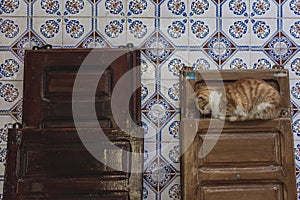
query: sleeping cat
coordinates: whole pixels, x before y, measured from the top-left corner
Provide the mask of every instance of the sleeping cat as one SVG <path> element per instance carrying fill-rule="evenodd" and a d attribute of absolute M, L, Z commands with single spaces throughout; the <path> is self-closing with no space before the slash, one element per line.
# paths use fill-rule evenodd
<path fill-rule="evenodd" d="M 245 78 L 237 81 L 233 83 L 226 85 L 224 89 L 216 87 L 211 87 L 210 90 L 207 86 L 203 86 L 198 89 L 195 94 L 196 95 L 197 103 L 196 104 L 201 114 L 210 114 L 214 117 L 222 120 L 237 121 L 241 121 L 259 119 L 265 119 L 263 120 L 273 119 L 279 117 L 281 109 L 280 108 L 280 101 L 281 97 L 278 91 L 270 85 L 265 82 L 266 81 L 250 78 Z"/>

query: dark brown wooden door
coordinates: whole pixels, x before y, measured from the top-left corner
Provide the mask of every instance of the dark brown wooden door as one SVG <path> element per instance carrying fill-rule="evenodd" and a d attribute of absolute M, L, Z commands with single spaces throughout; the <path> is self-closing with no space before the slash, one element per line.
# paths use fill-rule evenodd
<path fill-rule="evenodd" d="M 89 199 L 100 200 L 108 199 L 125 200 L 142 198 L 142 173 L 130 173 L 133 166 L 141 171 L 143 164 L 143 146 L 142 131 L 137 128 L 132 128 L 131 124 L 127 124 L 128 118 L 124 118 L 125 129 L 121 130 L 115 122 L 111 109 L 111 95 L 115 86 L 122 76 L 131 69 L 138 66 L 139 60 L 139 51 L 134 51 L 105 49 L 98 50 L 97 65 L 87 65 L 87 71 L 84 75 L 86 84 L 90 84 L 99 68 L 104 71 L 96 89 L 95 98 L 96 119 L 100 124 L 105 135 L 98 136 L 99 129 L 93 126 L 95 122 L 88 115 L 80 118 L 79 127 L 74 126 L 72 111 L 72 98 L 73 86 L 77 71 L 91 50 L 65 50 L 31 51 L 26 53 L 25 70 L 23 122 L 23 128 L 9 130 L 7 169 L 4 190 L 4 199 L 10 200 L 29 199 L 42 200 L 46 199 L 73 200 Z M 133 122 L 140 120 L 140 94 L 138 89 L 132 96 L 129 105 L 129 116 Z M 83 132 L 86 139 L 85 144 L 91 145 L 102 160 L 96 159 L 83 144 L 78 134 L 78 128 Z M 80 98 L 76 99 L 76 105 L 80 107 L 90 100 L 85 98 L 85 94 L 90 91 L 79 88 L 77 92 Z M 132 87 L 140 87 L 139 72 L 128 83 L 122 86 L 126 92 Z M 107 58 L 116 53 L 120 55 L 110 63 Z M 117 148 L 110 148 L 104 138 L 109 139 L 109 143 L 113 144 Z M 141 156 L 134 156 L 129 152 L 140 153 Z"/>
<path fill-rule="evenodd" d="M 181 144 L 183 155 L 181 160 L 182 186 L 182 196 L 184 200 L 292 200 L 296 200 L 297 196 L 293 147 L 293 133 L 291 127 L 291 121 L 289 117 L 289 109 L 290 105 L 289 96 L 289 82 L 286 70 L 243 70 L 239 71 L 204 72 L 200 74 L 193 71 L 185 71 L 181 78 L 182 88 L 181 99 L 182 103 L 181 122 Z M 205 84 L 204 79 L 212 84 L 229 83 L 243 77 L 253 77 L 263 79 L 280 91 L 282 96 L 282 117 L 274 120 L 262 120 L 239 122 L 225 122 L 223 127 L 211 126 L 212 122 L 216 123 L 221 121 L 205 116 L 197 116 L 197 110 L 194 103 L 190 98 L 196 88 L 200 85 Z M 204 143 L 209 144 L 213 144 L 215 140 L 216 143 L 208 154 L 204 153 Z M 215 73 L 219 73 L 223 80 L 215 80 Z"/>

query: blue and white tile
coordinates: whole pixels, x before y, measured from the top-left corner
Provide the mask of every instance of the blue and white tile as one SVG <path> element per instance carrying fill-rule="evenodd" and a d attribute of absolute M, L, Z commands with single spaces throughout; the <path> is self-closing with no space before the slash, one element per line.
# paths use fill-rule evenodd
<path fill-rule="evenodd" d="M 143 183 L 143 200 L 156 200 L 157 194 L 157 192 L 150 187 L 148 185 L 145 180 Z"/>
<path fill-rule="evenodd" d="M 179 80 L 180 70 L 187 66 L 188 60 L 188 52 L 183 50 L 176 50 L 171 56 L 164 60 L 164 61 L 160 66 L 160 79 L 166 79 Z"/>
<path fill-rule="evenodd" d="M 169 183 L 167 187 L 161 192 L 160 197 L 161 200 L 180 200 L 181 198 L 181 187 L 180 174 L 176 174 L 175 180 L 174 178 L 173 181 Z"/>
<path fill-rule="evenodd" d="M 9 113 L 11 109 L 14 109 L 15 105 L 16 104 L 22 99 L 23 93 L 23 81 L 0 81 L 0 103 L 1 107 L 0 111 L 4 113 Z"/>
<path fill-rule="evenodd" d="M 149 142 L 151 143 L 159 141 L 159 136 L 157 128 L 154 126 L 144 114 L 146 112 L 143 112 L 142 119 L 142 127 L 144 130 L 144 142 Z"/>
<path fill-rule="evenodd" d="M 64 18 L 63 25 L 62 35 L 63 39 L 63 47 L 66 48 L 72 48 L 76 47 L 82 43 L 86 38 L 90 36 L 93 31 L 93 25 L 94 21 L 90 19 L 86 18 Z"/>
<path fill-rule="evenodd" d="M 0 145 L 0 191 L 2 191 L 1 185 L 2 187 L 4 186 L 2 185 L 1 184 L 1 180 L 4 181 L 4 177 L 3 177 L 5 173 L 6 158 L 7 152 L 7 148 L 6 144 L 4 145 Z"/>
<path fill-rule="evenodd" d="M 147 103 L 149 99 L 156 98 L 157 96 L 157 91 L 156 84 L 157 84 L 155 79 L 142 79 L 141 82 L 141 93 L 142 109 L 146 103 Z"/>
<path fill-rule="evenodd" d="M 14 44 L 22 35 L 23 34 L 27 31 L 29 27 L 28 25 L 28 21 L 27 17 L 19 18 L 12 18 L 2 17 L 4 18 L 0 18 L 0 40 L 1 42 L 0 47 L 4 47 L 6 48 Z"/>
<path fill-rule="evenodd" d="M 251 18 L 270 18 L 274 19 L 279 17 L 279 11 L 278 13 L 279 8 L 278 4 L 276 1 L 268 0 L 250 0 L 250 14 Z"/>
<path fill-rule="evenodd" d="M 196 18 L 198 17 L 205 18 L 215 18 L 219 16 L 219 9 L 218 1 L 202 0 L 189 0 L 188 3 L 188 16 Z"/>
<path fill-rule="evenodd" d="M 63 0 L 63 14 L 64 16 L 73 17 L 90 17 L 94 16 L 94 4 L 93 0 Z"/>
<path fill-rule="evenodd" d="M 130 43 L 134 44 L 135 47 L 141 47 L 146 39 L 155 32 L 156 28 L 156 19 L 154 18 L 128 18 L 127 21 L 127 31 L 126 29 L 127 35 L 127 42 Z"/>
<path fill-rule="evenodd" d="M 174 117 L 161 129 L 160 136 L 161 139 L 159 140 L 162 142 L 179 142 L 180 138 L 180 113 L 176 113 Z"/>
<path fill-rule="evenodd" d="M 97 1 L 95 5 L 96 7 L 96 16 L 99 17 L 111 17 L 115 18 L 118 17 L 123 17 L 126 15 L 127 11 L 126 2 L 128 1 L 122 0 L 100 0 L 102 1 Z"/>
<path fill-rule="evenodd" d="M 137 18 L 144 17 L 149 17 L 153 18 L 157 16 L 157 5 L 154 1 L 150 0 L 127 0 L 126 3 L 127 11 L 126 15 L 129 17 Z"/>
<path fill-rule="evenodd" d="M 299 166 L 300 168 L 300 140 L 295 140 L 294 143 L 294 150 L 295 160 L 296 166 Z M 296 178 L 300 178 L 300 176 L 298 177 Z"/>
<path fill-rule="evenodd" d="M 159 32 L 167 38 L 169 38 L 174 47 L 179 48 L 186 48 L 190 45 L 188 45 L 189 37 L 189 23 L 188 18 L 178 17 L 180 18 L 162 18 L 158 19 L 159 23 Z"/>
<path fill-rule="evenodd" d="M 221 20 L 222 24 L 221 25 L 221 29 L 226 36 L 228 38 L 234 43 L 236 47 L 241 48 L 246 48 L 248 47 L 250 43 L 251 33 L 251 25 L 248 19 L 242 20 L 233 18 L 229 19 L 230 18 L 226 18 Z"/>
<path fill-rule="evenodd" d="M 146 40 L 142 47 L 142 49 L 148 58 L 152 60 L 153 63 L 158 64 L 162 63 L 163 62 L 170 57 L 170 56 L 174 51 L 174 47 L 168 38 L 164 36 L 158 32 L 156 32 L 150 37 Z"/>
<path fill-rule="evenodd" d="M 0 17 L 3 16 L 22 16 L 26 16 L 30 15 L 29 11 L 30 5 L 29 1 L 25 0 L 3 0 L 2 2 L 1 0 L 0 13 Z"/>
<path fill-rule="evenodd" d="M 299 113 L 293 118 L 292 123 L 292 128 L 295 142 L 296 142 L 300 143 L 300 118 Z M 299 167 L 300 165 L 300 160 L 298 161 L 299 163 Z M 300 158 L 300 153 L 299 155 L 299 160 Z M 300 145 L 296 144 L 299 146 L 300 148 Z"/>
<path fill-rule="evenodd" d="M 223 18 L 245 18 L 249 17 L 250 8 L 249 1 L 243 0 L 224 0 L 226 1 L 222 1 L 220 9 L 221 14 L 219 15 Z"/>
<path fill-rule="evenodd" d="M 105 38 L 110 45 L 110 46 L 114 47 L 118 47 L 120 45 L 126 45 L 127 43 L 127 26 L 126 19 L 124 18 L 120 18 L 116 17 L 114 18 L 97 18 L 96 21 L 96 30 L 105 37 Z"/>
<path fill-rule="evenodd" d="M 296 47 L 293 41 L 284 35 L 284 34 L 280 32 L 272 38 L 271 39 L 265 46 L 265 52 L 270 55 L 271 58 L 277 63 L 283 65 L 296 53 Z"/>
<path fill-rule="evenodd" d="M 180 172 L 180 163 L 181 151 L 179 141 L 175 142 L 169 142 L 165 143 L 165 142 L 159 144 L 161 145 L 160 152 L 161 156 L 166 160 L 170 167 L 172 167 L 176 172 Z"/>
<path fill-rule="evenodd" d="M 202 50 L 191 50 L 190 49 L 188 58 L 189 56 L 188 66 L 190 66 L 195 70 L 217 70 L 219 67 L 216 63 L 212 61 L 210 57 Z"/>
<path fill-rule="evenodd" d="M 276 64 L 263 50 L 253 50 L 251 51 L 250 52 L 250 64 L 249 69 L 271 69 L 272 67 L 272 66 Z"/>
<path fill-rule="evenodd" d="M 291 112 L 291 117 L 293 121 L 296 121 L 297 118 L 299 118 L 300 109 L 299 105 L 296 100 L 295 98 L 291 97 L 290 98 L 290 106 L 291 104 L 290 108 L 291 110 L 290 114 Z"/>
<path fill-rule="evenodd" d="M 294 43 L 298 46 L 300 46 L 300 18 L 297 19 L 299 20 L 295 19 L 283 19 L 282 28 L 284 30 L 282 30 L 285 35 L 292 39 Z"/>
<path fill-rule="evenodd" d="M 0 81 L 5 80 L 23 80 L 24 65 L 23 60 L 14 55 L 12 51 L 8 50 L 0 50 Z"/>
<path fill-rule="evenodd" d="M 141 109 L 146 111 L 142 113 L 149 121 L 153 125 L 157 128 L 160 128 L 170 121 L 174 115 L 175 111 L 175 110 L 171 104 L 164 98 L 160 95 L 158 93 L 157 97 L 150 98 L 145 104 L 146 105 Z"/>
<path fill-rule="evenodd" d="M 32 21 L 32 32 L 37 36 L 45 43 L 47 44 L 51 44 L 54 48 L 60 48 L 62 47 L 63 39 L 63 32 L 65 27 L 63 25 L 63 21 L 62 23 L 61 18 L 56 19 L 54 18 L 35 18 L 35 17 L 31 19 Z"/>
<path fill-rule="evenodd" d="M 63 15 L 63 11 L 64 7 L 63 0 L 36 0 L 38 1 L 33 1 L 31 5 L 32 6 L 31 11 L 30 10 L 32 16 L 37 17 L 37 16 L 50 17 L 58 17 Z"/>
<path fill-rule="evenodd" d="M 160 95 L 161 95 L 171 103 L 174 108 L 179 109 L 179 103 L 180 99 L 179 94 L 179 80 L 172 80 L 162 79 L 160 82 L 160 91 L 159 89 Z"/>
<path fill-rule="evenodd" d="M 288 1 L 283 1 L 282 5 L 281 3 L 281 7 L 282 17 L 285 18 L 296 18 L 300 17 L 300 9 L 298 5 L 299 4 L 299 0 L 290 0 Z"/>
<path fill-rule="evenodd" d="M 189 31 L 189 44 L 190 48 L 195 48 L 203 47 L 203 46 L 208 40 L 210 38 L 217 33 L 218 29 L 218 20 L 215 18 L 191 18 L 189 22 L 188 33 Z"/>
<path fill-rule="evenodd" d="M 156 157 L 149 162 L 148 166 L 144 167 L 143 182 L 148 186 L 156 193 L 159 191 L 159 181 L 164 177 L 160 177 L 160 171 L 164 169 L 162 167 L 160 164 L 160 156 Z"/>
<path fill-rule="evenodd" d="M 278 20 L 280 19 L 260 19 L 256 20 L 252 20 L 251 22 L 251 26 L 249 26 L 249 29 L 251 29 L 251 40 L 250 44 L 252 48 L 261 48 L 265 46 L 268 41 L 278 33 L 279 29 L 278 24 Z M 267 48 L 271 48 L 269 47 L 264 47 Z"/>
<path fill-rule="evenodd" d="M 155 142 L 151 141 L 145 141 L 144 144 L 144 169 L 146 169 L 152 162 L 154 160 L 158 157 L 158 153 L 157 146 L 158 144 L 154 141 Z"/>
<path fill-rule="evenodd" d="M 153 81 L 156 77 L 156 66 L 142 50 L 141 52 L 141 61 L 140 59 L 141 66 L 140 64 L 141 72 L 141 79 L 143 80 L 148 79 L 152 79 Z"/>
<path fill-rule="evenodd" d="M 296 79 L 300 80 L 300 52 L 298 51 L 297 53 L 292 56 L 288 62 L 284 65 L 287 70 L 288 68 L 289 72 L 289 78 L 292 79 Z"/>
<path fill-rule="evenodd" d="M 175 178 L 176 174 L 176 171 L 173 166 L 169 165 L 169 163 L 162 157 L 160 157 L 159 160 L 159 165 L 158 169 L 159 175 L 157 179 L 158 184 L 159 188 L 158 188 L 160 192 L 164 190 Z"/>
<path fill-rule="evenodd" d="M 5 145 L 7 144 L 8 136 L 8 129 L 12 127 L 14 123 L 19 122 L 16 119 L 12 118 L 10 114 L 7 113 L 6 115 L 2 114 L 1 115 L 1 110 L 0 113 L 0 145 Z"/>
<path fill-rule="evenodd" d="M 230 58 L 226 60 L 227 61 L 223 63 L 222 68 L 223 69 L 241 70 L 247 69 L 251 69 L 251 62 L 250 55 L 250 51 L 236 51 L 234 55 Z"/>
<path fill-rule="evenodd" d="M 164 0 L 160 2 L 158 9 L 158 16 L 161 17 L 170 17 L 174 18 L 183 17 L 187 17 L 188 15 L 188 7 L 187 9 L 188 4 L 188 0 Z"/>

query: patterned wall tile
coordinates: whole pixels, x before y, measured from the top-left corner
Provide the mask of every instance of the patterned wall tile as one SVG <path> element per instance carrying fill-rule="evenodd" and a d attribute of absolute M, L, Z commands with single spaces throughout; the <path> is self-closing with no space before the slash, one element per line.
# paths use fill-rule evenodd
<path fill-rule="evenodd" d="M 50 44 L 55 48 L 61 48 L 63 44 L 63 32 L 65 28 L 64 26 L 61 18 L 56 18 L 58 19 L 52 18 L 35 18 L 35 17 L 31 19 L 32 28 L 31 26 L 32 33 L 34 33 L 43 43 Z"/>
<path fill-rule="evenodd" d="M 27 17 L 21 18 L 11 18 L 4 17 L 0 18 L 0 42 L 1 40 L 0 48 L 7 48 L 12 46 L 16 40 L 22 36 L 28 29 L 28 19 Z"/>
<path fill-rule="evenodd" d="M 156 97 L 150 98 L 145 104 L 143 108 L 141 109 L 144 111 L 143 114 L 151 123 L 153 125 L 158 128 L 162 127 L 163 126 L 171 120 L 175 113 L 175 108 L 164 98 L 160 95 L 159 95 Z"/>
<path fill-rule="evenodd" d="M 287 36 L 299 47 L 300 43 L 300 18 L 296 18 L 294 19 L 283 19 L 282 22 L 282 30 L 283 34 Z"/>
<path fill-rule="evenodd" d="M 10 115 L 14 113 L 0 113 L 0 146 L 2 146 L 6 145 L 7 141 L 8 133 L 8 129 L 11 128 L 12 128 L 13 124 L 17 122 L 17 120 Z M 2 112 L 1 110 L 0 112 Z"/>
<path fill-rule="evenodd" d="M 5 80 L 23 80 L 23 73 L 24 67 L 23 60 L 13 54 L 13 51 L 7 50 L 0 50 L 0 81 Z"/>
<path fill-rule="evenodd" d="M 250 65 L 252 69 L 270 69 L 275 63 L 269 55 L 264 52 L 266 51 L 260 50 L 252 50 L 250 53 Z"/>
<path fill-rule="evenodd" d="M 82 17 L 86 16 L 87 17 L 91 17 L 95 15 L 94 12 L 94 4 L 93 0 L 63 0 L 63 14 L 64 16 L 73 17 Z"/>
<path fill-rule="evenodd" d="M 249 17 L 250 8 L 249 1 L 243 0 L 226 0 L 221 2 L 220 13 L 221 11 L 220 16 L 223 18 L 245 18 Z"/>
<path fill-rule="evenodd" d="M 251 26 L 248 19 L 243 20 L 232 18 L 224 18 L 226 19 L 221 19 L 221 29 L 224 34 L 228 38 L 234 43 L 235 43 L 235 46 L 239 48 L 246 48 L 249 46 L 251 39 Z"/>
<path fill-rule="evenodd" d="M 180 115 L 181 114 L 177 113 L 176 114 L 172 119 L 172 120 L 167 123 L 161 130 L 160 135 L 160 142 L 179 142 L 180 136 L 179 129 L 180 131 Z"/>
<path fill-rule="evenodd" d="M 114 47 L 118 47 L 119 45 L 123 45 L 127 44 L 127 26 L 126 19 L 124 18 L 114 17 L 116 18 L 97 18 L 96 21 L 96 29 L 106 40 L 109 44 L 110 46 Z"/>
<path fill-rule="evenodd" d="M 203 46 L 210 38 L 216 34 L 219 29 L 218 26 L 218 19 L 214 18 L 191 18 L 189 22 L 188 33 L 189 31 L 189 46 L 192 48 L 196 48 L 203 47 Z"/>
<path fill-rule="evenodd" d="M 162 0 L 159 5 L 158 10 L 158 16 L 161 17 L 186 17 L 188 9 L 187 8 L 187 4 L 188 0 Z"/>
<path fill-rule="evenodd" d="M 155 32 L 156 28 L 156 19 L 152 18 L 138 18 L 140 19 L 134 18 L 128 18 L 127 21 L 127 27 L 126 32 L 127 38 L 127 42 L 130 43 L 134 44 L 135 47 L 141 47 L 141 45 L 143 45 L 145 39 L 147 38 Z"/>
<path fill-rule="evenodd" d="M 179 80 L 170 80 L 162 79 L 160 82 L 160 91 L 159 89 L 160 95 L 161 95 L 171 103 L 174 108 L 179 109 Z"/>
<path fill-rule="evenodd" d="M 142 116 L 142 126 L 144 130 L 144 142 L 155 142 L 159 141 L 159 136 L 158 132 L 157 127 L 153 126 L 149 120 L 144 114 L 146 114 L 145 112 Z"/>
<path fill-rule="evenodd" d="M 30 5 L 29 1 L 25 0 L 3 0 L 2 2 L 1 0 L 0 13 L 0 17 L 3 16 L 26 16 L 30 15 L 29 11 Z"/>
<path fill-rule="evenodd" d="M 141 67 L 140 65 L 141 71 L 141 79 L 152 79 L 152 80 L 156 78 L 156 73 L 157 69 L 156 64 L 152 62 L 150 58 L 142 51 L 141 54 Z"/>
<path fill-rule="evenodd" d="M 142 17 L 153 17 L 157 16 L 157 4 L 153 2 L 155 1 L 149 0 L 127 0 L 126 3 L 127 9 L 127 13 L 125 14 L 129 17 L 139 18 Z"/>
<path fill-rule="evenodd" d="M 279 7 L 278 2 L 270 0 L 250 0 L 250 16 L 253 18 L 271 18 L 275 19 L 279 17 L 279 11 L 278 13 Z"/>
<path fill-rule="evenodd" d="M 120 17 L 125 16 L 127 12 L 126 1 L 127 0 L 96 0 L 95 3 L 96 1 L 95 7 L 96 5 L 96 16 L 99 17 Z"/>
<path fill-rule="evenodd" d="M 142 108 L 143 108 L 148 101 L 149 99 L 156 98 L 157 96 L 157 89 L 156 80 L 154 79 L 142 79 L 141 82 L 141 92 Z"/>
<path fill-rule="evenodd" d="M 180 70 L 187 66 L 188 60 L 188 52 L 183 50 L 176 50 L 178 51 L 174 51 L 171 56 L 164 60 L 164 61 L 160 66 L 160 79 L 173 79 L 178 80 Z"/>
<path fill-rule="evenodd" d="M 266 46 L 270 40 L 271 38 L 275 37 L 278 32 L 279 29 L 278 24 L 279 23 L 278 19 L 259 19 L 255 20 L 253 19 L 249 25 L 249 29 L 251 29 L 251 41 L 250 43 L 252 48 L 274 48 L 270 46 Z"/>
<path fill-rule="evenodd" d="M 146 141 L 144 144 L 144 169 L 145 169 L 152 164 L 153 160 L 157 160 L 156 159 L 158 156 L 158 150 L 157 148 L 158 144 L 154 141 L 155 142 Z"/>
<path fill-rule="evenodd" d="M 208 56 L 205 52 L 206 51 L 200 50 L 191 50 L 187 53 L 189 53 L 188 59 L 189 57 L 188 66 L 190 66 L 195 70 L 217 70 L 219 67 L 220 66 L 213 61 L 212 61 L 211 57 Z"/>
<path fill-rule="evenodd" d="M 228 59 L 223 63 L 222 68 L 223 69 L 232 69 L 236 70 L 251 69 L 251 62 L 249 54 L 250 56 L 250 51 L 246 50 L 245 51 L 239 50 L 237 52 L 236 50 L 233 56 Z"/>
<path fill-rule="evenodd" d="M 85 42 L 87 38 L 91 37 L 94 38 L 94 36 L 90 34 L 93 32 L 94 23 L 94 19 L 82 18 L 64 18 L 63 21 L 63 28 L 62 32 L 63 38 L 63 47 L 66 48 L 72 48 L 80 46 L 83 42 Z"/>
<path fill-rule="evenodd" d="M 0 112 L 4 113 L 8 113 L 15 108 L 15 105 L 19 102 L 23 95 L 23 81 L 0 81 L 0 101 L 1 107 Z"/>
<path fill-rule="evenodd" d="M 219 15 L 219 8 L 218 1 L 210 0 L 189 0 L 187 6 L 188 4 L 188 16 L 193 17 L 212 18 L 218 17 Z"/>
<path fill-rule="evenodd" d="M 282 14 L 281 17 L 286 18 L 295 18 L 299 17 L 300 13 L 300 9 L 298 5 L 299 1 L 297 0 L 289 0 L 287 1 L 283 1 L 283 3 L 281 5 L 281 10 Z"/>
<path fill-rule="evenodd" d="M 300 53 L 298 50 L 292 57 L 291 55 L 288 61 L 285 65 L 285 68 L 288 69 L 289 69 L 289 77 L 292 79 L 299 79 L 300 77 Z"/>
<path fill-rule="evenodd" d="M 3 177 L 5 172 L 6 158 L 7 150 L 6 145 L 0 145 L 0 183 L 2 178 L 3 181 Z M 0 190 L 1 192 L 1 187 Z"/>
<path fill-rule="evenodd" d="M 36 16 L 34 17 L 40 16 L 49 17 L 62 16 L 64 7 L 63 0 L 36 0 L 31 3 L 31 16 Z"/>
<path fill-rule="evenodd" d="M 164 160 L 177 172 L 180 172 L 180 161 L 181 151 L 179 141 L 176 142 L 160 143 L 161 147 L 160 152 L 161 157 L 165 159 Z"/>
<path fill-rule="evenodd" d="M 170 39 L 170 41 L 173 45 L 174 47 L 179 48 L 187 48 L 189 45 L 189 22 L 187 18 L 183 18 L 182 17 L 178 18 L 162 18 L 158 19 L 159 25 L 159 30 L 161 34 Z"/>
<path fill-rule="evenodd" d="M 172 182 L 171 181 L 165 189 L 161 192 L 160 197 L 161 200 L 180 200 L 181 198 L 181 189 L 180 174 L 177 174 L 175 178 Z"/>
<path fill-rule="evenodd" d="M 157 194 L 155 190 L 153 190 L 151 186 L 150 188 L 147 183 L 145 182 L 147 181 L 144 181 L 143 188 L 143 200 L 156 200 L 156 198 Z"/>

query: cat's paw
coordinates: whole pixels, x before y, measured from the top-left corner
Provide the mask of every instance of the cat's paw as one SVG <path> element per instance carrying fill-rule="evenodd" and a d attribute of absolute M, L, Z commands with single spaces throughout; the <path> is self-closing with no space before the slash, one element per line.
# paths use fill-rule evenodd
<path fill-rule="evenodd" d="M 237 121 L 238 119 L 238 117 L 236 116 L 231 116 L 227 119 L 232 122 L 234 121 Z"/>
<path fill-rule="evenodd" d="M 223 120 L 225 120 L 226 117 L 224 116 L 218 116 L 218 119 Z"/>

